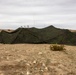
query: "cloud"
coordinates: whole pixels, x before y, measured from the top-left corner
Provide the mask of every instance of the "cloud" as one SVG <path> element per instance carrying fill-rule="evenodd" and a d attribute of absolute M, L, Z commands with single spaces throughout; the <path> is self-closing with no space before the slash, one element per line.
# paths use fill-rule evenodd
<path fill-rule="evenodd" d="M 74 0 L 0 0 L 0 25 L 1 29 L 3 27 L 12 27 L 14 28 L 20 26 L 20 24 L 22 25 L 29 24 L 30 26 L 41 27 L 45 27 L 42 25 L 47 25 L 45 26 L 52 24 L 57 25 L 57 27 L 59 23 L 59 26 L 62 25 L 61 27 L 67 28 L 66 27 L 70 28 L 75 26 L 76 22 L 76 1 Z"/>

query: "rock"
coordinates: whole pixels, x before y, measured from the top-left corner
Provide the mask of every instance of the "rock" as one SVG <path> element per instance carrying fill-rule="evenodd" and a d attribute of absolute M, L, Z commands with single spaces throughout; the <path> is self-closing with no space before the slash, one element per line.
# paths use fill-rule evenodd
<path fill-rule="evenodd" d="M 36 64 L 38 62 L 35 60 L 34 59 L 33 64 Z"/>
<path fill-rule="evenodd" d="M 28 71 L 25 73 L 28 75 L 30 75 L 30 72 Z"/>
<path fill-rule="evenodd" d="M 45 67 L 46 66 L 45 63 L 41 63 L 43 64 L 41 65 Z"/>
<path fill-rule="evenodd" d="M 37 53 L 40 55 L 42 55 L 42 52 Z"/>
<path fill-rule="evenodd" d="M 48 67 L 45 67 L 45 70 L 48 70 Z"/>

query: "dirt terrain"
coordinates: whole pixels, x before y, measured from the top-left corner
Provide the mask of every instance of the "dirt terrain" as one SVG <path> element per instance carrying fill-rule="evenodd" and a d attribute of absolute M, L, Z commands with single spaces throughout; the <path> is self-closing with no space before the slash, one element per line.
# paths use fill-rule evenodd
<path fill-rule="evenodd" d="M 0 32 L 3 30 L 7 32 L 11 32 L 15 30 L 9 29 L 0 29 Z"/>
<path fill-rule="evenodd" d="M 12 45 L 8 44 L 0 44 L 0 75 L 76 75 L 76 46 L 66 46 L 65 44 L 65 48 L 66 50 L 64 51 L 54 51 L 50 50 L 50 44 L 10 44 Z"/>

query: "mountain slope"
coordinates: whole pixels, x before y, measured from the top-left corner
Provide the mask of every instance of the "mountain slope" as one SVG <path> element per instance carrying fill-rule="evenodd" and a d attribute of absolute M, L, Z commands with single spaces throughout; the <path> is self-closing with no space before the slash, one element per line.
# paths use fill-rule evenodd
<path fill-rule="evenodd" d="M 50 26 L 45 28 L 40 29 L 34 28 L 19 28 L 16 30 L 12 32 L 1 31 L 0 36 L 0 42 L 3 43 L 8 43 L 6 44 L 10 43 L 8 44 L 13 43 L 13 44 L 16 43 L 37 43 L 35 44 L 42 43 L 48 43 L 46 44 L 51 43 L 66 44 L 72 45 L 76 45 L 76 32 L 72 32 L 66 29 L 62 29 L 56 28 L 54 26 Z"/>

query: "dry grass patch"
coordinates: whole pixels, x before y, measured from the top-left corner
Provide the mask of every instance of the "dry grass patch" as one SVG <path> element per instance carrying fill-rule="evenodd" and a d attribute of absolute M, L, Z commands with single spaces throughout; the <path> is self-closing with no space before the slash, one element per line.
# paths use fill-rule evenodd
<path fill-rule="evenodd" d="M 50 49 L 53 51 L 64 51 L 65 50 L 64 45 L 63 45 L 54 44 L 50 46 Z"/>

